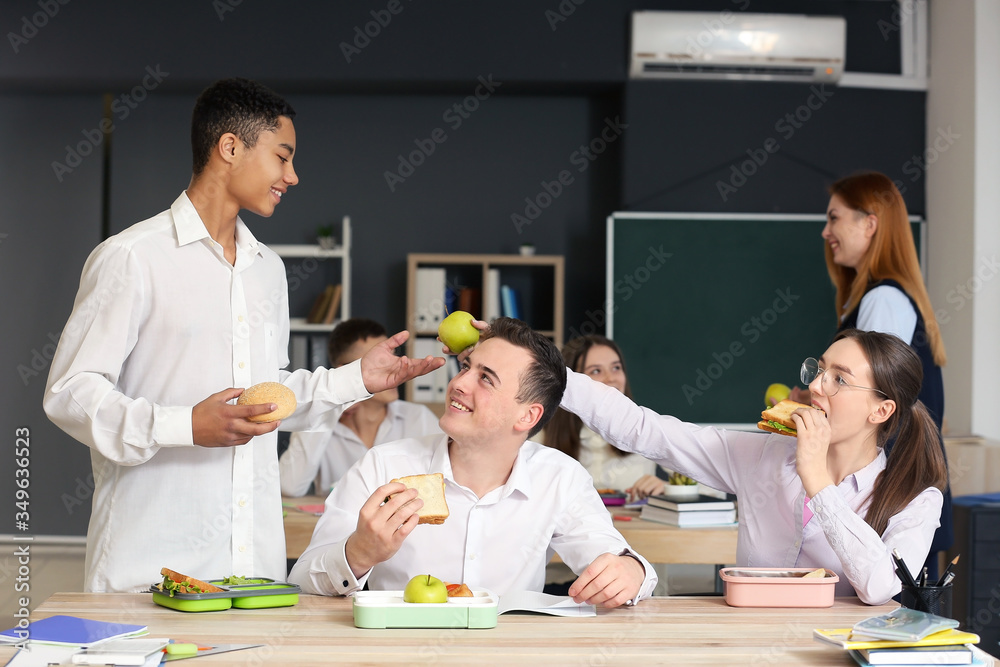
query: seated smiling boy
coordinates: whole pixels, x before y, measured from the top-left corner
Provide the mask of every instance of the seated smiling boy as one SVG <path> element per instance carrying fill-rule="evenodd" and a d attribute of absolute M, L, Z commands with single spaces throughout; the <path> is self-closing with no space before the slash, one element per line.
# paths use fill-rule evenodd
<path fill-rule="evenodd" d="M 526 440 L 541 429 L 557 408 L 566 384 L 565 364 L 556 346 L 520 321 L 501 317 L 462 363 L 462 370 L 449 384 L 446 411 L 439 423 L 445 434 L 406 439 L 375 446 L 344 475 L 331 494 L 309 545 L 288 576 L 310 594 L 345 595 L 362 589 L 366 582 L 371 590 L 402 590 L 411 577 L 426 573 L 452 583 L 466 583 L 472 590 L 487 589 L 499 595 L 520 590 L 542 591 L 546 565 L 555 551 L 578 576 L 568 592 L 576 601 L 612 607 L 633 603 L 651 595 L 658 579 L 647 561 L 633 551 L 614 527 L 588 473 L 578 462 L 558 451 Z M 443 472 L 450 515 L 443 525 L 417 525 L 417 511 L 423 504 L 416 491 L 389 481 L 406 475 Z"/>

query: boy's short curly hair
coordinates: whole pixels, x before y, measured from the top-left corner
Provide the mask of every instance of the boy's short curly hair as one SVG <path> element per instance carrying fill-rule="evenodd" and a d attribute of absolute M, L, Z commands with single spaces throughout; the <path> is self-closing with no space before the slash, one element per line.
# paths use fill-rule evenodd
<path fill-rule="evenodd" d="M 217 81 L 202 92 L 197 100 L 192 114 L 191 137 L 194 175 L 199 175 L 208 164 L 211 152 L 221 136 L 231 131 L 249 148 L 254 147 L 261 132 L 276 130 L 280 117 L 295 118 L 295 111 L 289 103 L 270 89 L 254 81 L 242 78 L 231 78 Z"/>

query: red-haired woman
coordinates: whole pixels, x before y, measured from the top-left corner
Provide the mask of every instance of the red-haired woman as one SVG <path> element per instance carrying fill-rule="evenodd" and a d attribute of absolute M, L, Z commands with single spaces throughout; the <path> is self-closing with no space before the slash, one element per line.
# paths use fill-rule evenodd
<path fill-rule="evenodd" d="M 919 396 L 940 431 L 944 409 L 943 381 L 941 368 L 946 362 L 945 348 L 922 276 L 906 207 L 901 194 L 890 178 L 880 173 L 870 172 L 852 175 L 837 181 L 830 188 L 830 198 L 827 209 L 827 223 L 822 232 L 828 271 L 836 290 L 836 312 L 840 331 L 851 328 L 894 334 L 916 350 L 923 368 L 923 380 Z M 951 492 L 946 488 L 940 526 L 935 536 L 926 564 L 931 577 L 937 574 L 937 552 L 948 548 L 953 540 Z M 810 403 L 808 391 L 795 390 L 792 399 Z M 886 447 L 887 454 L 892 451 L 892 441 Z"/>

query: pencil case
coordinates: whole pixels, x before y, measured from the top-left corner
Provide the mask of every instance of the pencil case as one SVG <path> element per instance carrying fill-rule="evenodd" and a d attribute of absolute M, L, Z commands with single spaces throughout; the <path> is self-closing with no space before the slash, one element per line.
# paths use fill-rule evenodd
<path fill-rule="evenodd" d="M 250 609 L 292 606 L 298 603 L 301 589 L 298 585 L 266 578 L 247 579 L 245 584 L 233 585 L 223 584 L 224 579 L 214 579 L 206 581 L 225 590 L 220 592 L 193 594 L 185 593 L 175 593 L 171 596 L 159 590 L 159 582 L 150 585 L 154 604 L 179 611 L 190 612 L 218 611 L 233 608 Z"/>

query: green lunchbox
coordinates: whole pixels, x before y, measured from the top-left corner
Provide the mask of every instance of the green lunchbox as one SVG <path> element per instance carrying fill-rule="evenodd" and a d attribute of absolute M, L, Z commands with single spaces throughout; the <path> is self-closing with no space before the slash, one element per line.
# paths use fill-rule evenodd
<path fill-rule="evenodd" d="M 219 611 L 232 608 L 251 609 L 291 606 L 297 604 L 302 589 L 297 585 L 265 578 L 247 579 L 247 583 L 236 585 L 225 584 L 223 579 L 212 579 L 207 582 L 224 589 L 220 592 L 194 594 L 178 593 L 170 595 L 161 591 L 158 583 L 150 585 L 154 603 L 167 608 L 187 612 Z"/>

